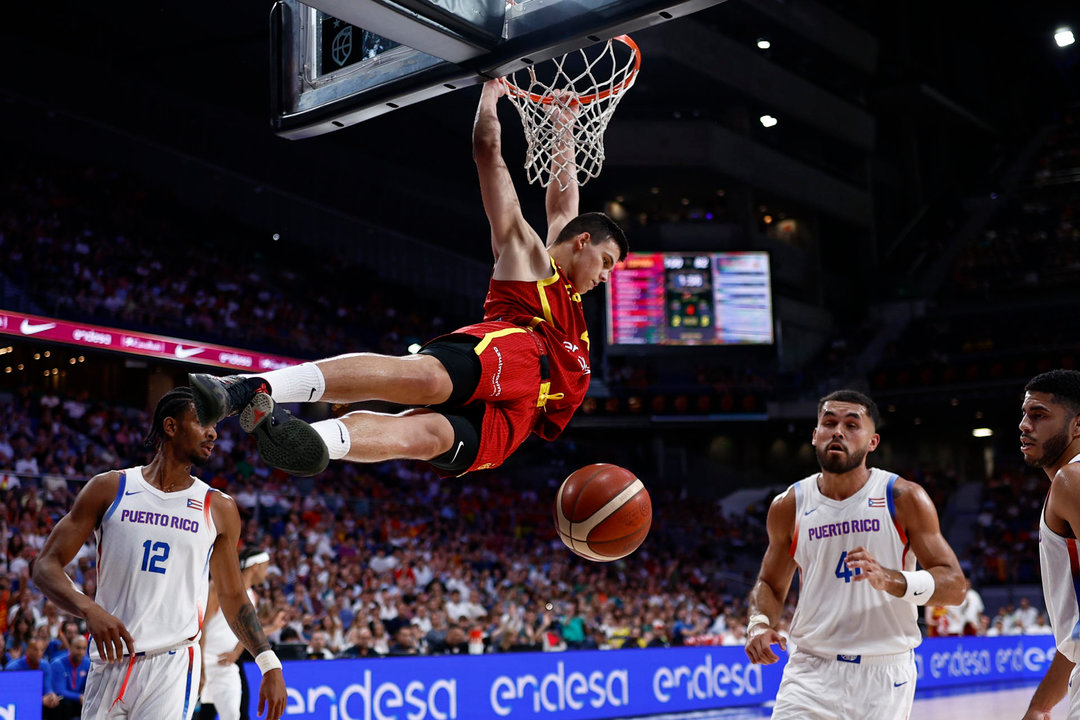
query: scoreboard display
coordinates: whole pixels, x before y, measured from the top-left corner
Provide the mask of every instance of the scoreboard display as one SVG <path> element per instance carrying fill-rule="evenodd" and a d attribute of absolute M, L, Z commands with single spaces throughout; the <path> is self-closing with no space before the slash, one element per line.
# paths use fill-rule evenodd
<path fill-rule="evenodd" d="M 643 253 L 630 252 L 625 261 L 617 265 L 607 286 L 607 337 L 609 346 L 697 346 L 743 344 L 770 344 L 774 343 L 769 255 L 763 252 L 679 253 L 666 252 Z"/>

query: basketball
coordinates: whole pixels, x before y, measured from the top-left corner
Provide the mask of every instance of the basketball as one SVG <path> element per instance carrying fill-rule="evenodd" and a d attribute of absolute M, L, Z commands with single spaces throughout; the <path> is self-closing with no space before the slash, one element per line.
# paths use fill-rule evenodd
<path fill-rule="evenodd" d="M 652 516 L 651 499 L 641 480 L 628 470 L 612 464 L 592 464 L 579 469 L 569 475 L 559 488 L 554 505 L 554 520 L 561 540 L 575 554 L 593 561 L 606 562 L 626 557 L 641 545 L 650 529 Z"/>

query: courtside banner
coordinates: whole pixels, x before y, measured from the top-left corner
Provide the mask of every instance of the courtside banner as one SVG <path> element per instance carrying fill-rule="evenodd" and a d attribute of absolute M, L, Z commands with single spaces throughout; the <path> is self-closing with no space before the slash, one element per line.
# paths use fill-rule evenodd
<path fill-rule="evenodd" d="M 209 365 L 251 372 L 260 372 L 300 364 L 300 360 L 242 349 L 199 342 L 192 342 L 181 339 L 18 313 L 0 310 L 0 333 L 88 348 L 204 365 Z"/>
<path fill-rule="evenodd" d="M 775 698 L 783 665 L 751 666 L 741 646 L 539 653 L 522 653 L 339 660 L 285 661 L 283 671 L 289 695 L 284 715 L 322 720 L 497 720 L 504 718 L 611 718 L 756 704 Z M 259 668 L 252 663 L 245 664 L 250 690 L 250 716 L 256 717 L 260 676 Z"/>
<path fill-rule="evenodd" d="M 1011 681 L 1038 680 L 1045 674 L 1056 654 L 1055 642 L 1052 635 L 1019 636 L 927 638 L 915 652 L 918 671 L 917 688 L 921 690 L 942 687 Z"/>
<path fill-rule="evenodd" d="M 0 671 L 0 720 L 42 720 L 43 679 L 41 670 L 27 670 L 23 671 Z"/>

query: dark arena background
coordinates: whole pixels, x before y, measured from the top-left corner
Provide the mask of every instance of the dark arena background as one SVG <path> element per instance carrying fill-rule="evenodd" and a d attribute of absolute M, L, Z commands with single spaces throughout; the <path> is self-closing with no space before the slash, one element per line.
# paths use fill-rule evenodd
<path fill-rule="evenodd" d="M 291 477 L 264 464 L 234 418 L 226 419 L 202 479 L 236 499 L 243 521 L 242 544 L 263 547 L 272 558 L 259 609 L 286 664 L 287 716 L 315 718 L 768 717 L 782 668 L 750 665 L 744 652 L 747 598 L 766 546 L 765 515 L 775 494 L 818 468 L 810 441 L 819 397 L 842 387 L 868 392 L 883 410 L 882 443 L 871 461 L 925 487 L 976 594 L 960 608 L 926 608 L 913 718 L 1020 716 L 1054 655 L 1040 587 L 1037 521 L 1050 482 L 1021 461 L 1018 425 L 1025 382 L 1046 369 L 1080 369 L 1080 56 L 1069 27 L 1080 33 L 1076 4 L 725 0 L 634 32 L 643 67 L 607 129 L 604 171 L 581 189 L 581 210 L 604 210 L 625 228 L 632 251 L 653 257 L 666 314 L 636 315 L 646 276 L 630 269 L 584 300 L 592 338 L 590 394 L 559 441 L 526 443 L 503 467 L 442 481 L 424 462 L 333 463 L 315 478 Z M 150 460 L 142 443 L 157 399 L 193 372 L 252 372 L 350 352 L 405 354 L 442 332 L 480 320 L 492 251 L 469 141 L 480 88 L 475 82 L 316 136 L 290 140 L 275 132 L 270 3 L 177 4 L 153 0 L 141 4 L 20 3 L 0 27 L 0 112 L 0 618 L 8 666 L 24 655 L 28 631 L 50 640 L 46 661 L 67 657 L 61 615 L 29 579 L 44 539 L 90 476 Z M 559 484 L 574 468 L 611 462 L 636 472 L 653 497 L 652 531 L 638 551 L 615 563 L 594 563 L 569 553 L 556 534 L 551 507 Z M 699 280 L 676 272 L 699 257 L 745 258 L 751 252 L 766 284 L 752 333 L 733 338 L 684 332 L 687 324 L 743 321 L 719 294 L 684 302 Z M 522 124 L 502 101 L 503 149 L 529 221 L 544 226 L 544 191 L 525 182 Z M 0 718 L 41 718 L 44 672 L 0 673 Z M 68 572 L 88 594 L 96 587 L 95 548 L 86 546 Z M 325 404 L 292 408 L 308 421 L 341 415 L 347 408 Z"/>

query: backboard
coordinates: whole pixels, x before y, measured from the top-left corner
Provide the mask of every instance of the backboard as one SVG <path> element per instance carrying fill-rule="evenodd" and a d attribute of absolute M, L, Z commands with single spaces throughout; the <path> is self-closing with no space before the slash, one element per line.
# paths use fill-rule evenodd
<path fill-rule="evenodd" d="M 692 13 L 724 0 L 395 0 L 278 0 L 271 13 L 272 126 L 279 135 L 290 138 L 303 138 L 336 130 L 401 107 L 514 71 L 588 45 Z"/>

